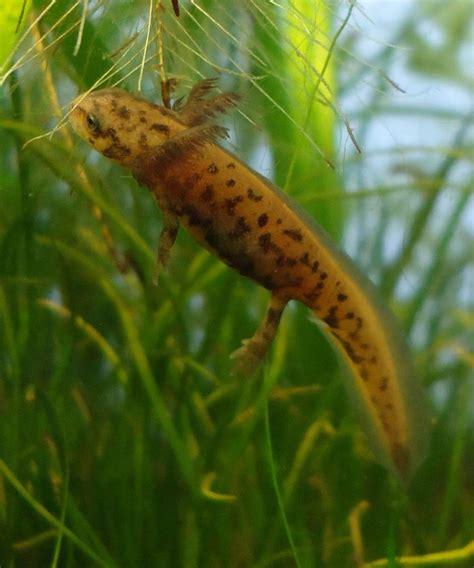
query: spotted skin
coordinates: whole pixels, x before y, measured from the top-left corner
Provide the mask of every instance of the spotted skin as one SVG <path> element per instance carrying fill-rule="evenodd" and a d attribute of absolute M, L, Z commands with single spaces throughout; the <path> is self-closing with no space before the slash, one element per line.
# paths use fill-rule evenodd
<path fill-rule="evenodd" d="M 228 265 L 271 291 L 272 297 L 267 314 L 255 335 L 233 354 L 239 368 L 250 373 L 265 355 L 276 332 L 283 309 L 290 299 L 298 300 L 310 308 L 349 371 L 347 375 L 348 390 L 360 412 L 371 444 L 378 459 L 405 479 L 409 477 L 422 457 L 427 438 L 426 415 L 423 409 L 423 395 L 416 380 L 409 354 L 394 318 L 380 301 L 373 286 L 357 269 L 349 258 L 337 249 L 324 232 L 278 189 L 217 143 L 218 138 L 225 135 L 225 129 L 210 123 L 209 119 L 235 104 L 236 96 L 228 92 L 209 98 L 213 81 L 203 81 L 194 87 L 185 105 L 178 111 L 167 109 L 117 89 L 97 91 L 76 100 L 70 120 L 77 133 L 103 155 L 131 170 L 136 179 L 151 190 L 164 214 L 164 225 L 158 248 L 157 270 L 165 266 L 180 223 L 190 232 L 198 242 Z"/>

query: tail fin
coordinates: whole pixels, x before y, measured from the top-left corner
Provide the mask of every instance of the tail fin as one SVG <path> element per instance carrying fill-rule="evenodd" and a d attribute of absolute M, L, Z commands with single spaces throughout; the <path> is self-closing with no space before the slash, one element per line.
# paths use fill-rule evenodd
<path fill-rule="evenodd" d="M 334 348 L 345 368 L 344 379 L 346 389 L 359 417 L 369 445 L 378 461 L 398 475 L 402 481 L 408 481 L 425 456 L 428 448 L 429 424 L 425 394 L 416 377 L 410 354 L 396 320 L 378 298 L 378 293 L 364 277 L 357 275 L 357 280 L 350 279 L 343 282 L 357 308 L 355 320 L 364 321 L 364 340 L 375 346 L 377 356 L 373 356 L 368 360 L 358 355 L 364 346 L 357 334 L 357 321 L 350 330 L 332 322 L 330 318 L 321 319 L 321 310 L 313 311 L 318 323 Z"/>

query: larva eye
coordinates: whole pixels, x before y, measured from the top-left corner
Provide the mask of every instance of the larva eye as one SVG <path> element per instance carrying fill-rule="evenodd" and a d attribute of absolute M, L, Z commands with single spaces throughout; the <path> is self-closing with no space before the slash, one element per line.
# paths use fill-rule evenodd
<path fill-rule="evenodd" d="M 99 122 L 96 116 L 90 113 L 88 113 L 86 119 L 87 125 L 89 129 L 93 132 L 95 132 L 100 129 L 99 128 Z"/>

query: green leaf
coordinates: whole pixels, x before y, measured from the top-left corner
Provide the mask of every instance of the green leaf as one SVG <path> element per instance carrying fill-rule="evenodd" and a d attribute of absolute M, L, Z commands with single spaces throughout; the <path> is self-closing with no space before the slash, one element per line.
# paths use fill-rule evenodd
<path fill-rule="evenodd" d="M 32 3 L 28 0 L 4 0 L 0 5 L 0 28 L 2 37 L 0 43 L 0 69 L 2 70 L 10 59 L 14 48 L 20 36 L 20 33 L 24 27 L 25 21 Z"/>

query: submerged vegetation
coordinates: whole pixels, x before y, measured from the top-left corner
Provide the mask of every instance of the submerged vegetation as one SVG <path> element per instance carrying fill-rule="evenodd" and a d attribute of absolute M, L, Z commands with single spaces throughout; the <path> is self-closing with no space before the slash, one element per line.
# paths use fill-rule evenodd
<path fill-rule="evenodd" d="M 181 0 L 179 19 L 168 2 L 30 1 L 4 24 L 16 38 L 16 50 L 1 62 L 0 127 L 0 566 L 261 566 L 396 566 L 400 556 L 404 566 L 471 566 L 473 557 L 474 479 L 473 357 L 467 341 L 474 327 L 472 282 L 473 80 L 468 41 L 473 22 L 470 2 L 384 2 L 247 0 L 238 3 Z M 402 322 L 414 354 L 417 371 L 432 402 L 433 430 L 430 452 L 409 486 L 403 487 L 372 459 L 347 398 L 333 352 L 303 306 L 292 305 L 285 315 L 275 344 L 261 375 L 246 381 L 230 374 L 229 354 L 252 334 L 264 311 L 269 293 L 225 267 L 181 232 L 168 270 L 156 288 L 151 281 L 161 217 L 152 198 L 128 173 L 92 152 L 73 135 L 66 122 L 71 101 L 82 91 L 116 85 L 155 101 L 180 99 L 198 79 L 219 76 L 220 88 L 241 93 L 242 103 L 228 119 L 230 149 L 300 202 L 375 281 Z"/>

